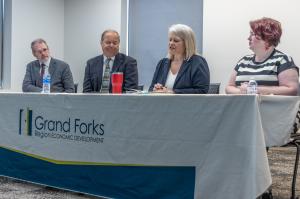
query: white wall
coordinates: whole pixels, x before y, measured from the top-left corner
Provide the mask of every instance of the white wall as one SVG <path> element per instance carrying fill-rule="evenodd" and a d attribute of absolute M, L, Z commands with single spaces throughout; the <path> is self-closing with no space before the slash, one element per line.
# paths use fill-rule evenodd
<path fill-rule="evenodd" d="M 121 0 L 26 0 L 12 0 L 11 51 L 11 65 L 10 70 L 11 79 L 5 78 L 11 82 L 4 85 L 11 91 L 21 91 L 22 83 L 26 69 L 26 64 L 35 59 L 32 55 L 30 47 L 31 41 L 37 38 L 44 38 L 47 42 L 49 46 L 51 55 L 56 58 L 64 60 L 70 65 L 75 82 L 79 83 L 79 91 L 81 91 L 83 81 L 85 64 L 87 59 L 101 54 L 100 43 L 100 38 L 101 34 L 104 30 L 109 28 L 114 29 L 120 32 L 122 38 L 126 38 L 126 26 L 121 29 L 121 21 L 126 22 L 124 10 L 126 11 L 126 5 L 123 1 L 123 12 L 121 12 Z M 126 52 L 126 40 L 121 41 L 121 51 Z"/>
<path fill-rule="evenodd" d="M 239 59 L 243 56 L 252 52 L 248 48 L 248 38 L 250 30 L 248 21 L 263 17 L 269 17 L 277 19 L 281 22 L 283 29 L 283 34 L 278 49 L 292 56 L 297 65 L 300 66 L 300 46 L 298 38 L 300 34 L 300 22 L 299 24 L 300 15 L 299 10 L 300 4 L 300 0 L 291 0 L 287 1 L 277 0 L 253 0 L 249 1 L 233 0 L 228 0 L 224 1 L 218 0 L 204 0 L 204 5 L 203 50 L 203 54 L 206 58 L 210 67 L 211 75 L 211 82 L 221 82 L 222 87 L 220 92 L 224 93 L 224 88 L 234 67 Z"/>
<path fill-rule="evenodd" d="M 65 33 L 64 37 L 65 51 L 65 61 L 69 63 L 73 74 L 74 82 L 79 83 L 78 92 L 82 92 L 82 86 L 83 82 L 85 65 L 87 60 L 102 53 L 100 42 L 101 33 L 106 29 L 114 29 L 120 32 L 121 26 L 121 0 L 65 0 Z M 125 49 L 124 41 L 122 41 L 121 46 Z"/>
<path fill-rule="evenodd" d="M 60 0 L 12 0 L 12 16 L 11 39 L 11 91 L 21 91 L 22 87 L 22 83 L 26 69 L 26 64 L 35 59 L 32 55 L 30 47 L 31 41 L 37 38 L 44 38 L 48 43 L 52 55 L 62 59 L 64 56 L 64 1 Z"/>
<path fill-rule="evenodd" d="M 81 91 L 85 64 L 86 60 L 101 53 L 99 39 L 101 32 L 107 28 L 113 28 L 121 32 L 121 37 L 125 38 L 123 27 L 126 20 L 124 20 L 125 13 L 123 8 L 126 4 L 120 0 L 12 0 L 11 51 L 11 62 L 10 81 L 11 91 L 21 91 L 22 82 L 25 72 L 26 64 L 34 59 L 31 53 L 30 46 L 31 41 L 39 37 L 45 38 L 48 42 L 51 53 L 56 58 L 63 59 L 70 64 L 73 74 L 75 82 L 79 83 L 79 91 Z M 211 82 L 222 82 L 221 92 L 224 92 L 224 88 L 235 65 L 242 56 L 252 52 L 248 49 L 249 21 L 255 19 L 265 16 L 274 18 L 282 22 L 283 34 L 281 42 L 277 48 L 291 55 L 294 59 L 296 64 L 300 66 L 300 46 L 298 40 L 298 35 L 300 35 L 300 24 L 298 20 L 300 16 L 297 11 L 300 6 L 300 1 L 296 0 L 283 1 L 281 0 L 253 0 L 249 1 L 231 0 L 224 1 L 218 0 L 204 0 L 203 33 L 203 54 L 209 63 L 211 74 Z M 125 52 L 126 42 L 122 38 L 121 43 L 121 51 Z"/>

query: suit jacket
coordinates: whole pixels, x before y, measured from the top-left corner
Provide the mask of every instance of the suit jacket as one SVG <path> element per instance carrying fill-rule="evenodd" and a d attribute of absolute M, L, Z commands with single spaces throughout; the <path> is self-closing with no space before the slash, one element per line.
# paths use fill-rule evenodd
<path fill-rule="evenodd" d="M 51 92 L 64 92 L 71 93 L 75 92 L 74 85 L 72 74 L 68 64 L 64 62 L 57 59 L 51 58 L 51 59 L 49 66 L 49 70 L 48 68 L 51 78 Z M 22 88 L 23 92 L 41 92 L 42 90 L 42 78 L 40 74 L 40 64 L 38 60 L 36 60 L 31 62 L 27 65 L 26 72 L 23 82 Z"/>
<path fill-rule="evenodd" d="M 137 89 L 138 83 L 138 76 L 137 63 L 135 59 L 131 57 L 121 53 L 118 53 L 115 57 L 112 69 L 111 68 L 111 73 L 116 72 L 123 72 L 124 77 L 123 80 L 123 91 L 125 91 L 129 89 Z M 95 57 L 87 61 L 87 64 L 85 69 L 85 73 L 83 87 L 83 92 L 99 92 L 101 88 L 102 83 L 103 71 L 103 55 L 102 55 Z M 111 83 L 110 81 L 109 92 L 111 92 Z"/>
<path fill-rule="evenodd" d="M 174 83 L 173 90 L 175 93 L 182 94 L 205 94 L 208 92 L 210 80 L 210 74 L 208 66 L 206 60 L 202 57 L 198 55 L 194 55 L 188 60 L 184 60 L 179 70 L 176 78 Z M 153 91 L 154 85 L 158 83 L 165 85 L 170 68 L 171 64 L 171 60 L 167 58 L 163 58 L 165 59 L 160 60 L 156 68 L 151 85 L 148 91 Z"/>

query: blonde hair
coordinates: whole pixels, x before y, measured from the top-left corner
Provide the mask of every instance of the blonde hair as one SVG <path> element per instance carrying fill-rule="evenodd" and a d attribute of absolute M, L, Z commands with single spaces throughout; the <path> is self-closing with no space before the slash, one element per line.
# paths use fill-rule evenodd
<path fill-rule="evenodd" d="M 173 34 L 183 40 L 185 45 L 185 54 L 184 56 L 187 60 L 192 56 L 199 53 L 197 53 L 196 44 L 196 40 L 195 35 L 193 31 L 189 26 L 182 24 L 174 24 L 169 28 L 168 35 Z M 168 53 L 167 57 L 170 59 L 173 59 L 173 56 Z"/>

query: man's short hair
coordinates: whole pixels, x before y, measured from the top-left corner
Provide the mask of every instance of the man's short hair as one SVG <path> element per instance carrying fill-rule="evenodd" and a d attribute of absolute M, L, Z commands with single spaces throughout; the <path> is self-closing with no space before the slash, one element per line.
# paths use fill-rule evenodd
<path fill-rule="evenodd" d="M 108 29 L 104 31 L 101 36 L 101 42 L 103 42 L 105 34 L 109 32 L 111 32 L 116 33 L 118 37 L 118 41 L 120 42 L 120 37 L 119 33 L 115 30 L 111 29 Z"/>
<path fill-rule="evenodd" d="M 41 38 L 37 38 L 39 39 L 35 39 L 35 40 L 31 42 L 31 48 L 34 53 L 34 45 L 38 43 L 40 44 L 43 43 L 47 46 L 48 49 L 48 46 L 45 40 Z"/>

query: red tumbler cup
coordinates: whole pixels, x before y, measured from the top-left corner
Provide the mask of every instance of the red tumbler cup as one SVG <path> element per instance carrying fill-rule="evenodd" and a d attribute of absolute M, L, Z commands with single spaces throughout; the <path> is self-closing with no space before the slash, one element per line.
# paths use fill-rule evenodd
<path fill-rule="evenodd" d="M 123 76 L 123 73 L 121 72 L 115 72 L 111 74 L 113 75 L 111 77 L 112 89 L 112 93 L 122 93 Z"/>

